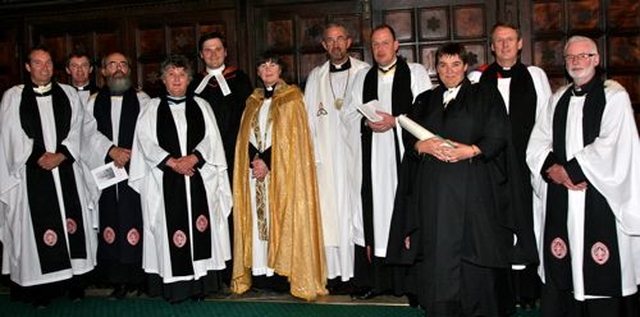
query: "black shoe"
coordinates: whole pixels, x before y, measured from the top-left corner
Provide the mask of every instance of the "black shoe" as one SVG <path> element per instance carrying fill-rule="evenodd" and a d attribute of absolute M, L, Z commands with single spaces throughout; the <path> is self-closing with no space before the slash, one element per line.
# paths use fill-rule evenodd
<path fill-rule="evenodd" d="M 111 293 L 108 297 L 108 299 L 113 300 L 121 300 L 125 298 L 128 292 L 128 291 L 124 285 L 119 285 L 115 287 Z"/>
<path fill-rule="evenodd" d="M 73 302 L 80 302 L 84 299 L 85 295 L 84 289 L 78 288 L 76 289 L 70 289 L 68 293 L 68 298 Z"/>
<path fill-rule="evenodd" d="M 365 288 L 358 291 L 354 292 L 350 294 L 351 298 L 355 299 L 366 300 L 371 299 L 383 294 L 384 293 L 380 290 L 375 288 Z"/>
<path fill-rule="evenodd" d="M 35 308 L 39 309 L 43 309 L 47 308 L 50 304 L 51 303 L 51 299 L 49 298 L 38 298 L 33 300 L 32 304 Z"/>

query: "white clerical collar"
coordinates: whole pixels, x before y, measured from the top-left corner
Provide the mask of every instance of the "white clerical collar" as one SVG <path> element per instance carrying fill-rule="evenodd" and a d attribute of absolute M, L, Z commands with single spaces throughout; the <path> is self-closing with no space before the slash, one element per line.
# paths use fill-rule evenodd
<path fill-rule="evenodd" d="M 33 91 L 39 94 L 44 94 L 52 90 L 52 84 L 50 81 L 49 83 L 43 86 L 41 86 L 33 87 Z"/>
<path fill-rule="evenodd" d="M 455 99 L 458 93 L 461 86 L 462 85 L 456 85 L 458 86 L 451 88 L 446 89 L 443 96 L 443 103 L 445 106 L 445 108 L 448 104 L 450 102 Z"/>
<path fill-rule="evenodd" d="M 397 56 L 392 63 L 385 67 L 379 66 L 379 69 L 384 72 L 387 72 L 396 66 L 397 60 Z"/>
<path fill-rule="evenodd" d="M 85 83 L 84 85 L 80 85 L 76 86 L 76 85 L 73 86 L 76 90 L 81 91 L 85 90 L 89 90 L 90 86 L 89 88 L 89 82 Z"/>
<path fill-rule="evenodd" d="M 218 74 L 222 74 L 225 68 L 225 67 L 224 63 L 223 65 L 219 67 L 214 69 L 212 68 L 207 67 L 206 69 L 207 73 L 215 75 Z"/>

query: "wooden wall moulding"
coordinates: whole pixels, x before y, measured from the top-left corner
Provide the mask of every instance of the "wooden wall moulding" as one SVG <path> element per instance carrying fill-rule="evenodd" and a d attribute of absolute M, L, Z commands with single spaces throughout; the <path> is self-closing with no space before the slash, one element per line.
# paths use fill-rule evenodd
<path fill-rule="evenodd" d="M 532 28 L 534 33 L 549 33 L 557 35 L 558 32 L 564 32 L 564 10 L 561 3 L 534 3 L 533 6 Z"/>
<path fill-rule="evenodd" d="M 296 31 L 297 37 L 297 41 L 300 45 L 301 51 L 308 51 L 315 52 L 323 50 L 321 43 L 323 36 L 324 27 L 325 19 L 321 17 L 312 17 L 310 18 L 300 18 L 297 24 L 298 29 Z"/>
<path fill-rule="evenodd" d="M 446 40 L 451 37 L 450 28 L 450 22 L 449 11 L 447 7 L 436 7 L 434 8 L 424 8 L 419 10 L 419 14 L 420 18 L 419 21 L 420 41 L 429 41 Z"/>
<path fill-rule="evenodd" d="M 378 6 L 390 8 L 379 12 L 381 22 L 388 24 L 393 27 L 400 43 L 398 54 L 405 57 L 407 61 L 420 63 L 425 66 L 432 80 L 437 82 L 437 75 L 435 61 L 435 53 L 442 44 L 452 41 L 463 43 L 471 57 L 469 65 L 469 70 L 489 62 L 489 58 L 487 42 L 487 22 L 493 23 L 492 19 L 488 21 L 487 3 L 480 1 L 459 1 L 454 5 L 437 1 L 432 4 L 425 2 L 416 1 L 410 5 L 404 6 L 393 1 L 379 0 Z"/>
<path fill-rule="evenodd" d="M 268 21 L 266 27 L 266 49 L 272 51 L 286 51 L 294 49 L 293 40 L 293 32 L 294 34 L 293 26 L 294 22 L 291 20 L 278 20 L 274 21 Z"/>
<path fill-rule="evenodd" d="M 367 32 L 369 28 L 362 20 L 361 4 L 354 1 L 336 1 L 332 2 L 320 2 L 282 5 L 276 4 L 269 5 L 256 3 L 249 13 L 248 23 L 254 26 L 251 30 L 251 48 L 255 57 L 266 51 L 277 53 L 285 62 L 288 70 L 282 77 L 288 82 L 297 84 L 303 88 L 309 73 L 312 69 L 326 61 L 326 54 L 321 44 L 324 28 L 328 22 L 337 22 L 343 24 L 348 30 L 352 39 L 352 45 L 349 51 L 351 55 L 363 57 L 363 46 L 368 36 Z"/>
<path fill-rule="evenodd" d="M 462 6 L 454 7 L 454 39 L 480 39 L 486 37 L 485 16 L 484 5 L 468 5 L 466 6 Z"/>
<path fill-rule="evenodd" d="M 623 31 L 632 30 L 637 33 L 640 28 L 640 1 L 634 0 L 615 0 L 609 2 L 609 10 L 607 11 L 608 17 L 608 22 L 607 27 L 612 30 L 616 31 L 617 30 Z"/>
<path fill-rule="evenodd" d="M 392 26 L 396 34 L 396 39 L 401 43 L 412 42 L 416 41 L 415 31 L 415 27 L 414 10 L 413 9 L 409 10 L 395 10 L 383 12 L 383 19 L 384 23 Z"/>
<path fill-rule="evenodd" d="M 600 0 L 583 0 L 579 1 L 573 1 L 569 3 L 570 20 L 571 30 L 575 32 L 582 31 L 597 31 L 602 29 L 603 25 L 601 25 L 600 14 L 601 13 Z"/>
<path fill-rule="evenodd" d="M 640 35 L 634 36 L 611 36 L 609 40 L 609 48 L 610 54 L 608 54 L 609 57 L 608 64 L 612 71 L 640 71 Z"/>

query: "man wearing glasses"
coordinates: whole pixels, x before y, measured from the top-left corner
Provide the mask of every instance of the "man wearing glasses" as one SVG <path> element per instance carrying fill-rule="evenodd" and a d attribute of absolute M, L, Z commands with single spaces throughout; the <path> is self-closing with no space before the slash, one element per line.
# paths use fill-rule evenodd
<path fill-rule="evenodd" d="M 527 162 L 533 174 L 534 206 L 534 222 L 541 261 L 539 272 L 543 282 L 541 301 L 542 316 L 638 316 L 637 283 L 640 267 L 637 256 L 640 252 L 638 237 L 640 231 L 640 143 L 629 96 L 625 89 L 614 80 L 602 80 L 596 71 L 601 59 L 595 42 L 588 37 L 574 36 L 568 40 L 564 50 L 566 69 L 573 82 L 557 91 L 553 96 L 550 104 L 540 115 L 534 127 L 527 150 Z"/>
<path fill-rule="evenodd" d="M 103 57 L 101 71 L 107 84 L 96 94 L 91 97 L 87 105 L 83 154 L 87 156 L 86 161 L 91 169 L 110 163 L 119 168 L 129 169 L 132 143 L 138 115 L 149 100 L 149 96 L 133 87 L 131 79 L 131 61 L 121 53 L 115 52 Z M 139 194 L 129 187 L 126 180 L 98 192 L 95 185 L 91 186 L 94 200 L 99 209 L 98 256 L 97 277 L 99 281 L 113 287 L 110 297 L 114 299 L 122 299 L 131 291 L 140 291 L 147 285 L 142 268 L 142 216 Z"/>
<path fill-rule="evenodd" d="M 348 290 L 348 282 L 354 275 L 354 243 L 352 239 L 353 223 L 352 215 L 354 205 L 359 204 L 358 184 L 354 181 L 352 167 L 355 163 L 348 149 L 357 146 L 357 140 L 349 142 L 343 132 L 346 128 L 340 117 L 345 98 L 351 91 L 358 71 L 370 65 L 349 55 L 348 50 L 352 43 L 348 30 L 341 24 L 331 23 L 324 30 L 322 44 L 327 53 L 329 60 L 313 69 L 309 75 L 305 91 L 305 102 L 315 147 L 318 176 L 320 205 L 325 252 L 327 260 L 328 288 L 330 293 L 336 294 Z"/>

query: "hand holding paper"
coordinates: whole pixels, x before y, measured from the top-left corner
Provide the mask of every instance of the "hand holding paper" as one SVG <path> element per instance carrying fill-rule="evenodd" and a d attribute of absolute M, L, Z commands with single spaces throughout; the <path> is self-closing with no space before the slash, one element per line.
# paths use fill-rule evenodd
<path fill-rule="evenodd" d="M 398 122 L 401 126 L 401 127 L 409 132 L 414 136 L 420 140 L 425 140 L 433 137 L 437 137 L 443 139 L 439 136 L 434 134 L 427 129 L 423 127 L 419 124 L 404 115 L 398 115 Z M 447 142 L 442 145 L 450 147 L 455 147 L 451 143 Z"/>
<path fill-rule="evenodd" d="M 382 107 L 377 99 L 374 99 L 364 104 L 360 105 L 357 106 L 358 110 L 370 121 L 373 122 L 377 122 L 382 120 L 383 118 L 375 112 L 379 111 L 383 108 Z"/>

